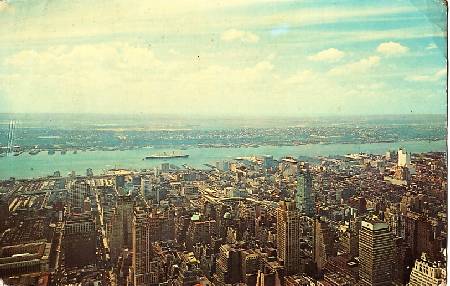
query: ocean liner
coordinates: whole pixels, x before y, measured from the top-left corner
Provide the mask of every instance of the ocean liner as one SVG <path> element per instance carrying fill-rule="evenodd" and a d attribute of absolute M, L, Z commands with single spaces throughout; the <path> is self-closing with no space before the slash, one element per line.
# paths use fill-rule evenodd
<path fill-rule="evenodd" d="M 157 154 L 153 154 L 149 156 L 146 156 L 145 159 L 170 159 L 183 158 L 187 158 L 190 156 L 187 154 L 177 154 L 174 152 L 170 153 L 162 152 L 164 153 Z"/>

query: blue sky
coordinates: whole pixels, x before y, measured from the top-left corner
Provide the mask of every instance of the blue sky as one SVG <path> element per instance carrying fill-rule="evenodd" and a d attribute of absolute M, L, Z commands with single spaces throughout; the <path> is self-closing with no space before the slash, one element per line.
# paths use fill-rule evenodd
<path fill-rule="evenodd" d="M 300 116 L 317 115 L 391 114 L 446 113 L 446 85 L 447 15 L 441 0 L 387 1 L 304 1 L 230 0 L 140 1 L 136 0 L 22 1 L 0 1 L 0 112 L 129 113 L 170 114 Z"/>

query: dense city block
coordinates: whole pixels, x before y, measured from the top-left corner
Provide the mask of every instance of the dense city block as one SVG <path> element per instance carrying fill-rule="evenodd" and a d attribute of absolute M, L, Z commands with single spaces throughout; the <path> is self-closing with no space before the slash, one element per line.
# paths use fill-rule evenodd
<path fill-rule="evenodd" d="M 380 155 L 360 153 L 341 156 L 319 157 L 307 162 L 295 157 L 276 158 L 272 156 L 246 157 L 218 162 L 208 170 L 174 168 L 174 164 L 164 163 L 157 168 L 140 170 L 112 169 L 95 176 L 89 168 L 84 176 L 73 174 L 66 176 L 55 175 L 36 179 L 12 179 L 0 181 L 0 278 L 8 285 L 157 285 L 180 286 L 209 285 L 287 286 L 302 285 L 332 286 L 357 285 L 445 285 L 446 276 L 447 210 L 447 159 L 445 153 L 413 153 L 403 148 Z"/>

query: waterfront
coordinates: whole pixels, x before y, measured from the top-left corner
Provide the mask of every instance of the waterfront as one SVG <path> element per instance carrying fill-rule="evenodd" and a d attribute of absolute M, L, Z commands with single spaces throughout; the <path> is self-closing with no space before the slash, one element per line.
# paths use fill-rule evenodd
<path fill-rule="evenodd" d="M 143 148 L 131 150 L 95 151 L 79 152 L 74 155 L 71 151 L 62 156 L 59 152 L 53 155 L 48 155 L 46 151 L 35 155 L 30 155 L 26 153 L 16 157 L 12 156 L 0 158 L 0 179 L 6 179 L 12 177 L 19 179 L 26 178 L 35 178 L 50 175 L 59 170 L 63 176 L 72 171 L 84 175 L 87 168 L 91 168 L 95 174 L 100 174 L 106 170 L 113 168 L 146 169 L 154 168 L 165 162 L 170 162 L 178 166 L 185 164 L 195 168 L 205 168 L 206 163 L 212 164 L 220 160 L 230 160 L 240 156 L 250 156 L 273 155 L 275 159 L 285 156 L 305 156 L 310 157 L 336 155 L 342 155 L 362 152 L 376 154 L 382 154 L 388 150 L 395 150 L 402 146 L 412 153 L 435 151 L 446 151 L 446 140 L 437 141 L 407 141 L 387 143 L 353 144 L 311 144 L 296 146 L 261 146 L 257 148 L 248 147 L 244 148 L 190 148 L 181 152 L 189 154 L 189 158 L 183 158 L 171 160 L 143 160 L 144 157 L 157 152 L 171 152 L 173 149 L 155 149 Z"/>

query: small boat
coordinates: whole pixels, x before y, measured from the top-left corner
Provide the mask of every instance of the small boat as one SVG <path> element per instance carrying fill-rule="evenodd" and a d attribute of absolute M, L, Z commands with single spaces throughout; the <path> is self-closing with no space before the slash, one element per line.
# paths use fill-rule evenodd
<path fill-rule="evenodd" d="M 16 151 L 18 152 L 14 152 L 13 155 L 14 156 L 18 156 L 22 154 L 24 152 L 22 151 Z"/>
<path fill-rule="evenodd" d="M 38 149 L 34 149 L 28 152 L 30 153 L 28 154 L 32 155 L 36 155 L 41 151 Z"/>

